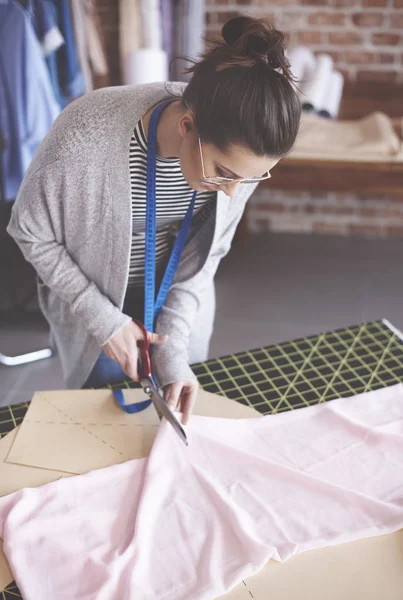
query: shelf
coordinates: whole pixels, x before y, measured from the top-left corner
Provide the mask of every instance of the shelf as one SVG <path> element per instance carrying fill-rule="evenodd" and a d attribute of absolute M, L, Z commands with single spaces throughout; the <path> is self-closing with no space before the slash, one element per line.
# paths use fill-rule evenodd
<path fill-rule="evenodd" d="M 403 198 L 403 162 L 338 161 L 328 160 L 296 159 L 291 157 L 282 160 L 273 170 L 271 179 L 261 183 L 263 187 L 286 190 L 327 191 L 348 192 L 360 194 L 383 195 Z M 383 111 L 394 119 L 403 118 L 403 85 L 388 83 L 369 82 L 355 83 L 349 82 L 345 84 L 339 119 L 357 119 L 377 110 Z"/>

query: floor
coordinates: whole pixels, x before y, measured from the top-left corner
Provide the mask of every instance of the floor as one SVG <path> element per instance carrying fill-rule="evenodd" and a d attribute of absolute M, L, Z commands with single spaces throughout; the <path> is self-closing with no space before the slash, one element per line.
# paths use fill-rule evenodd
<path fill-rule="evenodd" d="M 215 330 L 209 355 L 213 357 L 283 341 L 369 320 L 386 317 L 398 328 L 403 329 L 403 284 L 402 269 L 403 239 L 371 239 L 285 234 L 251 234 L 245 239 L 239 240 L 221 266 L 217 276 L 217 313 Z M 0 406 L 28 401 L 35 390 L 63 388 L 62 373 L 58 358 L 53 358 L 23 366 L 7 367 L 0 365 Z M 0 324 L 0 352 L 12 355 L 46 346 L 48 338 L 47 326 L 41 319 L 35 318 L 29 323 Z"/>

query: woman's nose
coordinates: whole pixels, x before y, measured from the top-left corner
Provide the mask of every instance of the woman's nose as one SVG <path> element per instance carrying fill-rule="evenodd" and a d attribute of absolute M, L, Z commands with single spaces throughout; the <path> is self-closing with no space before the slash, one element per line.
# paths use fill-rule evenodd
<path fill-rule="evenodd" d="M 240 184 L 240 183 L 236 182 L 238 183 L 229 184 L 225 186 L 224 190 L 226 194 L 230 197 L 234 196 Z"/>

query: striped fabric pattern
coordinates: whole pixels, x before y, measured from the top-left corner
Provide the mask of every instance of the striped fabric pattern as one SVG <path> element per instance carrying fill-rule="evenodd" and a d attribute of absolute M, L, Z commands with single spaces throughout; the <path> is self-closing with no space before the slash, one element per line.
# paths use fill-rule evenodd
<path fill-rule="evenodd" d="M 181 169 L 179 159 L 164 158 L 157 155 L 156 168 L 156 208 L 157 220 L 156 243 L 156 260 L 157 270 L 166 262 L 169 256 L 174 238 L 173 233 L 184 217 L 191 200 L 193 192 L 184 178 Z M 142 285 L 144 281 L 144 264 L 146 204 L 147 146 L 146 137 L 141 120 L 135 127 L 131 140 L 129 155 L 129 162 L 131 185 L 131 203 L 132 209 L 133 231 L 129 275 L 129 286 Z M 197 194 L 192 227 L 207 219 L 214 207 L 216 196 L 216 192 L 205 192 Z"/>

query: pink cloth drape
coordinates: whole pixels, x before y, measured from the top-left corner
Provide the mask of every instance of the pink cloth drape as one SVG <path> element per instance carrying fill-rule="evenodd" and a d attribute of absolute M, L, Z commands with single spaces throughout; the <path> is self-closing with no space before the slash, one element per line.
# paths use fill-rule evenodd
<path fill-rule="evenodd" d="M 258 571 L 271 558 L 280 562 L 303 551 L 395 531 L 403 527 L 403 389 L 400 385 L 380 391 L 256 419 L 240 420 L 194 417 L 187 429 L 190 448 L 185 448 L 167 422 L 162 424 L 149 459 L 135 460 L 80 476 L 63 479 L 36 489 L 24 489 L 0 499 L 0 535 L 13 572 L 25 600 L 43 598 L 63 600 L 210 600 L 226 592 L 242 580 Z"/>

